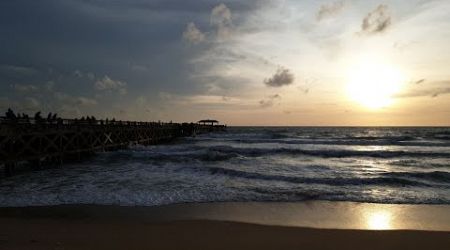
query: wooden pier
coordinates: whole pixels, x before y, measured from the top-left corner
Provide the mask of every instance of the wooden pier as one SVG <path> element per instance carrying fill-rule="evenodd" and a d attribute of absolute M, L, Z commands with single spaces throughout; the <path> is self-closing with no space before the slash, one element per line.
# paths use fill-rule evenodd
<path fill-rule="evenodd" d="M 18 119 L 14 120 L 0 118 L 0 164 L 3 168 L 6 176 L 12 175 L 17 164 L 23 162 L 31 162 L 32 169 L 39 169 L 41 165 L 49 162 L 61 166 L 65 159 L 81 158 L 85 155 L 100 151 L 108 151 L 126 147 L 137 144 L 147 145 L 160 143 L 179 137 L 193 136 L 200 133 L 225 130 L 225 125 L 206 125 L 195 123 L 171 123 L 94 120 L 60 119 L 52 121 L 31 119 L 23 120 Z"/>

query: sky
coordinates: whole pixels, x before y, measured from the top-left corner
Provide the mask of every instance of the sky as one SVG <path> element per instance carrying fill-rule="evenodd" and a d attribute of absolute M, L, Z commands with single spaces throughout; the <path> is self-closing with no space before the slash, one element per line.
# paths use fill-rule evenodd
<path fill-rule="evenodd" d="M 212 117 L 228 125 L 323 126 L 450 126 L 450 0 L 438 0 L 383 1 L 377 0 L 328 0 L 322 1 L 278 0 L 221 1 L 205 0 L 1 0 L 0 5 L 0 111 L 12 107 L 15 111 L 32 114 L 37 111 L 57 113 L 66 118 L 94 115 L 98 118 L 114 118 L 124 120 L 189 122 Z"/>

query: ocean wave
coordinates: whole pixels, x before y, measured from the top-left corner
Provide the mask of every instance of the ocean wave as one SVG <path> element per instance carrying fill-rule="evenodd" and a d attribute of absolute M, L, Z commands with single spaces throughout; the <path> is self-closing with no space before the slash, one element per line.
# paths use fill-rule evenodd
<path fill-rule="evenodd" d="M 137 160 L 150 161 L 155 163 L 170 162 L 186 162 L 193 161 L 210 162 L 229 161 L 235 159 L 246 159 L 266 156 L 287 155 L 291 157 L 302 156 L 309 156 L 321 158 L 357 158 L 366 157 L 384 159 L 396 159 L 392 163 L 397 165 L 406 166 L 417 166 L 421 164 L 420 158 L 424 157 L 445 159 L 450 158 L 450 153 L 442 152 L 403 151 L 401 150 L 361 150 L 339 149 L 312 149 L 290 148 L 285 147 L 273 148 L 239 147 L 221 145 L 217 146 L 210 146 L 186 145 L 183 147 L 179 147 L 178 150 L 168 150 L 166 147 L 158 148 L 151 147 L 147 149 L 114 152 L 108 153 L 108 161 L 113 162 L 125 160 Z M 432 167 L 448 167 L 449 165 L 441 164 L 427 163 Z"/>
<path fill-rule="evenodd" d="M 322 184 L 334 186 L 370 185 L 393 186 L 411 186 L 428 187 L 433 185 L 419 180 L 418 179 L 422 179 L 442 182 L 450 178 L 450 173 L 444 172 L 420 173 L 385 173 L 375 177 L 365 177 L 345 178 L 341 177 L 319 178 L 314 178 L 298 176 L 273 175 L 239 170 L 219 167 L 210 167 L 206 169 L 212 174 L 217 176 L 217 174 L 250 179 L 273 181 L 280 181 L 301 184 Z M 415 180 L 407 179 L 412 177 L 417 178 Z"/>
<path fill-rule="evenodd" d="M 450 153 L 438 152 L 405 151 L 377 150 L 341 150 L 329 149 L 309 150 L 294 148 L 240 148 L 229 146 L 215 146 L 208 149 L 217 152 L 240 155 L 248 157 L 254 157 L 277 154 L 298 155 L 302 155 L 329 158 L 358 157 L 388 158 L 403 157 L 433 157 L 450 158 Z"/>
<path fill-rule="evenodd" d="M 229 132 L 226 137 L 241 139 L 253 138 L 254 139 L 277 139 L 277 136 L 284 138 L 320 140 L 321 139 L 342 140 L 363 141 L 367 142 L 374 141 L 384 141 L 393 143 L 402 142 L 426 140 L 446 140 L 450 139 L 450 133 L 449 129 L 444 127 L 440 128 L 423 128 L 379 127 L 296 127 L 276 127 L 274 128 L 229 128 Z"/>
<path fill-rule="evenodd" d="M 264 143 L 283 144 L 294 145 L 303 145 L 307 144 L 322 145 L 340 145 L 347 146 L 345 145 L 353 146 L 387 146 L 391 145 L 400 146 L 409 146 L 432 147 L 450 147 L 450 143 L 448 142 L 434 141 L 418 140 L 402 141 L 381 139 L 379 140 L 364 140 L 343 138 L 341 139 L 302 139 L 287 137 L 283 138 L 276 138 L 272 139 L 262 138 L 249 138 L 243 139 L 239 138 L 233 139 L 228 140 L 237 143 L 253 144 Z"/>
<path fill-rule="evenodd" d="M 438 163 L 430 161 L 424 162 L 419 158 L 420 159 L 406 159 L 394 160 L 390 161 L 389 165 L 394 165 L 408 167 L 428 168 L 437 168 L 442 169 L 440 168 L 449 169 L 450 165 L 450 163 Z"/>
<path fill-rule="evenodd" d="M 448 184 L 450 184 L 450 174 L 449 172 L 439 171 L 435 171 L 431 172 L 390 172 L 389 175 L 395 177 L 404 177 L 418 179 L 427 180 L 436 182 L 440 182 Z"/>

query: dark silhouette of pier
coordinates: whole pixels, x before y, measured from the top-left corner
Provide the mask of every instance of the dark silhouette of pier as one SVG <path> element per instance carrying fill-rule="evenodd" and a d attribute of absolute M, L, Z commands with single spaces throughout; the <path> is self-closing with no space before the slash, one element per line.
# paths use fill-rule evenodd
<path fill-rule="evenodd" d="M 32 119 L 26 115 L 16 115 L 8 109 L 5 117 L 0 117 L 0 166 L 3 166 L 6 177 L 12 175 L 17 164 L 24 162 L 31 162 L 30 166 L 35 170 L 39 169 L 45 164 L 50 164 L 61 166 L 66 159 L 80 159 L 84 156 L 91 155 L 95 152 L 115 150 L 137 144 L 148 145 L 166 142 L 176 138 L 194 136 L 201 133 L 225 130 L 226 125 L 209 125 L 197 123 L 176 123 L 123 121 L 109 120 L 98 120 L 93 117 L 84 117 L 80 119 L 66 119 L 58 118 L 56 114 L 50 114 L 44 119 L 38 112 Z"/>

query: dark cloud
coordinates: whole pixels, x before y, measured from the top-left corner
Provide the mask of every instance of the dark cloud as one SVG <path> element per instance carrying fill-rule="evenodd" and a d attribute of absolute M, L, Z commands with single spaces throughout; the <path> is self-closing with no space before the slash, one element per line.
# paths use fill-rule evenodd
<path fill-rule="evenodd" d="M 282 67 L 281 66 L 273 76 L 269 78 L 264 80 L 264 84 L 270 87 L 280 87 L 292 84 L 293 83 L 295 79 L 294 75 L 289 71 L 291 70 Z"/>
<path fill-rule="evenodd" d="M 344 9 L 345 5 L 345 1 L 336 1 L 336 2 L 325 4 L 320 6 L 320 8 L 316 15 L 317 22 L 318 21 L 320 21 L 324 19 L 332 17 L 338 14 Z"/>
<path fill-rule="evenodd" d="M 200 43 L 209 35 L 215 38 L 216 31 L 225 37 L 232 24 L 238 26 L 247 16 L 246 14 L 258 8 L 268 0 L 254 0 L 246 1 L 234 0 L 226 1 L 224 5 L 215 0 L 188 1 L 184 0 L 69 0 L 65 1 L 51 0 L 32 1 L 28 0 L 15 0 L 13 1 L 0 1 L 0 98 L 3 103 L 14 101 L 15 107 L 25 106 L 30 107 L 42 106 L 50 111 L 58 108 L 71 114 L 82 112 L 107 115 L 125 108 L 139 96 L 143 95 L 156 102 L 160 102 L 159 93 L 164 92 L 184 96 L 204 94 L 210 92 L 219 95 L 230 95 L 239 90 L 250 80 L 223 77 L 218 74 L 206 74 L 205 66 L 192 63 L 200 50 L 209 51 L 216 45 L 208 42 Z M 181 37 L 186 29 L 185 39 L 202 45 L 187 48 Z M 242 56 L 231 55 L 225 60 L 243 60 Z M 200 77 L 217 77 L 215 81 L 201 81 Z M 52 82 L 53 93 L 48 90 L 48 82 Z M 210 60 L 204 64 L 214 65 Z M 89 104 L 91 109 L 83 108 Z M 190 21 L 196 25 L 189 25 Z"/>
<path fill-rule="evenodd" d="M 363 20 L 361 26 L 361 33 L 370 34 L 374 34 L 382 32 L 386 30 L 391 24 L 391 17 L 389 11 L 388 6 L 384 4 L 380 4 L 376 9 L 369 13 L 367 15 Z"/>
<path fill-rule="evenodd" d="M 108 0 L 71 0 L 80 4 L 83 4 L 105 9 L 133 10 L 137 10 L 161 12 L 180 12 L 197 14 L 201 14 L 205 12 L 205 9 L 210 10 L 219 3 L 214 0 L 197 0 L 193 1 L 179 0 L 116 0 L 112 1 Z M 266 0 L 253 0 L 247 1 L 231 0 L 226 2 L 231 8 L 240 12 L 247 12 L 252 10 L 268 1 Z"/>

